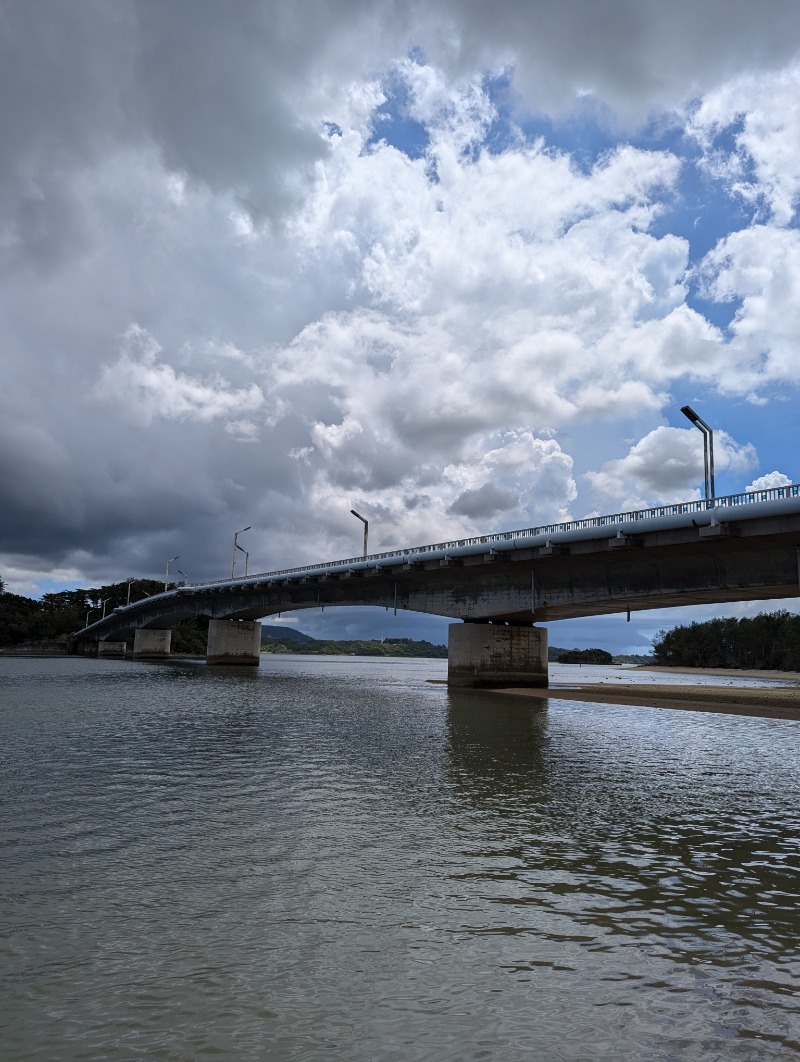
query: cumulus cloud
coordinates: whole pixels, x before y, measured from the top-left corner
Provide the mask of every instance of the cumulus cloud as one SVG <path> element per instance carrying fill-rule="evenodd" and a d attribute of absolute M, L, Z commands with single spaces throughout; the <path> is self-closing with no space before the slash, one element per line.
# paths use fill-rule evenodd
<path fill-rule="evenodd" d="M 703 439 L 697 431 L 660 426 L 632 446 L 625 457 L 608 462 L 598 471 L 587 473 L 587 478 L 606 508 L 617 506 L 623 511 L 658 504 L 689 500 L 702 495 L 695 485 L 704 481 Z M 743 472 L 752 469 L 758 459 L 752 444 L 739 445 L 725 432 L 719 431 L 714 434 L 715 470 Z"/>
<path fill-rule="evenodd" d="M 749 485 L 745 487 L 745 491 L 755 491 L 772 489 L 790 485 L 792 481 L 789 477 L 776 470 L 756 478 Z"/>
<path fill-rule="evenodd" d="M 800 194 L 800 163 L 795 145 L 800 141 L 800 69 L 793 67 L 766 76 L 747 73 L 707 94 L 694 113 L 689 129 L 704 149 L 706 167 L 715 176 L 727 179 L 732 193 L 757 206 L 762 206 L 775 225 L 788 225 L 795 215 Z"/>
<path fill-rule="evenodd" d="M 176 371 L 172 366 L 158 359 L 161 349 L 152 336 L 139 326 L 132 325 L 126 333 L 123 351 L 115 362 L 104 366 L 92 394 L 98 399 L 112 402 L 143 424 L 149 424 L 156 415 L 170 419 L 194 419 L 206 422 L 221 418 L 227 420 L 226 429 L 236 434 L 253 435 L 256 429 L 252 421 L 238 419 L 240 415 L 254 412 L 264 405 L 264 395 L 255 383 L 246 389 L 234 390 L 220 374 L 204 381 Z"/>

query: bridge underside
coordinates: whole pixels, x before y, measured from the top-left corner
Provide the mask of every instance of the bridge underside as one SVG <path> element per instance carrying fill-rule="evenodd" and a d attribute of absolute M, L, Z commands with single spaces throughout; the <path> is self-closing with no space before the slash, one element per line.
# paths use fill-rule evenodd
<path fill-rule="evenodd" d="M 229 584 L 180 588 L 174 593 L 148 600 L 96 624 L 81 636 L 105 639 L 122 638 L 139 628 L 166 629 L 187 618 L 201 615 L 216 621 L 251 621 L 285 612 L 341 606 L 375 606 L 421 612 L 463 620 L 466 624 L 524 627 L 543 622 L 612 613 L 703 604 L 799 597 L 798 562 L 800 547 L 800 513 L 779 518 L 754 519 L 735 524 L 689 527 L 499 552 L 361 567 L 346 571 L 299 573 Z M 537 658 L 534 678 L 540 673 L 540 649 L 531 645 L 530 653 Z"/>

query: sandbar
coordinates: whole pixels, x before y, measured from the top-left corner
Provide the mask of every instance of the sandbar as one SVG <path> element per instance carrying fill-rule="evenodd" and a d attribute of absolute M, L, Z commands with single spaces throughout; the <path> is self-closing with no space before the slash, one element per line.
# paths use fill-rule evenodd
<path fill-rule="evenodd" d="M 578 680 L 568 683 L 553 683 L 546 689 L 514 688 L 495 690 L 499 694 L 543 700 L 555 699 L 636 706 L 646 708 L 709 712 L 800 721 L 800 673 L 790 672 L 648 667 L 640 670 L 671 673 L 715 675 L 729 677 L 735 681 L 737 677 L 779 679 L 795 685 L 757 687 L 738 685 L 694 685 L 689 682 L 670 685 L 658 682 L 656 673 L 652 682 L 623 683 L 625 682 L 582 683 Z"/>

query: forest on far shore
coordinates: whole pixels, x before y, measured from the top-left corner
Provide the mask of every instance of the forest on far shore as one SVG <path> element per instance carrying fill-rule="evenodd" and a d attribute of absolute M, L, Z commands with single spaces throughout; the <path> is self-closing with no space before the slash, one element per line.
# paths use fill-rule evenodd
<path fill-rule="evenodd" d="M 800 616 L 783 610 L 770 613 L 761 613 L 753 617 L 716 619 L 679 626 L 667 631 L 660 631 L 652 644 L 656 664 L 665 666 L 800 671 Z"/>

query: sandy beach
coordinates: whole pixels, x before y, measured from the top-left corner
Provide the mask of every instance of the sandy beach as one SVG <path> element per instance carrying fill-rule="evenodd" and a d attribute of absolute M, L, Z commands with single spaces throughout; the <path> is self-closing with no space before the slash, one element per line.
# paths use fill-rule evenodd
<path fill-rule="evenodd" d="M 783 719 L 800 720 L 800 673 L 788 672 L 711 669 L 683 669 L 652 666 L 636 670 L 653 673 L 653 682 L 631 684 L 619 683 L 553 683 L 548 689 L 507 689 L 495 691 L 503 695 L 538 699 L 564 699 L 637 706 L 648 708 L 700 711 Z M 673 674 L 725 676 L 732 679 L 743 678 L 779 679 L 794 684 L 780 687 L 719 686 L 686 684 L 668 685 L 658 681 L 658 672 Z"/>

